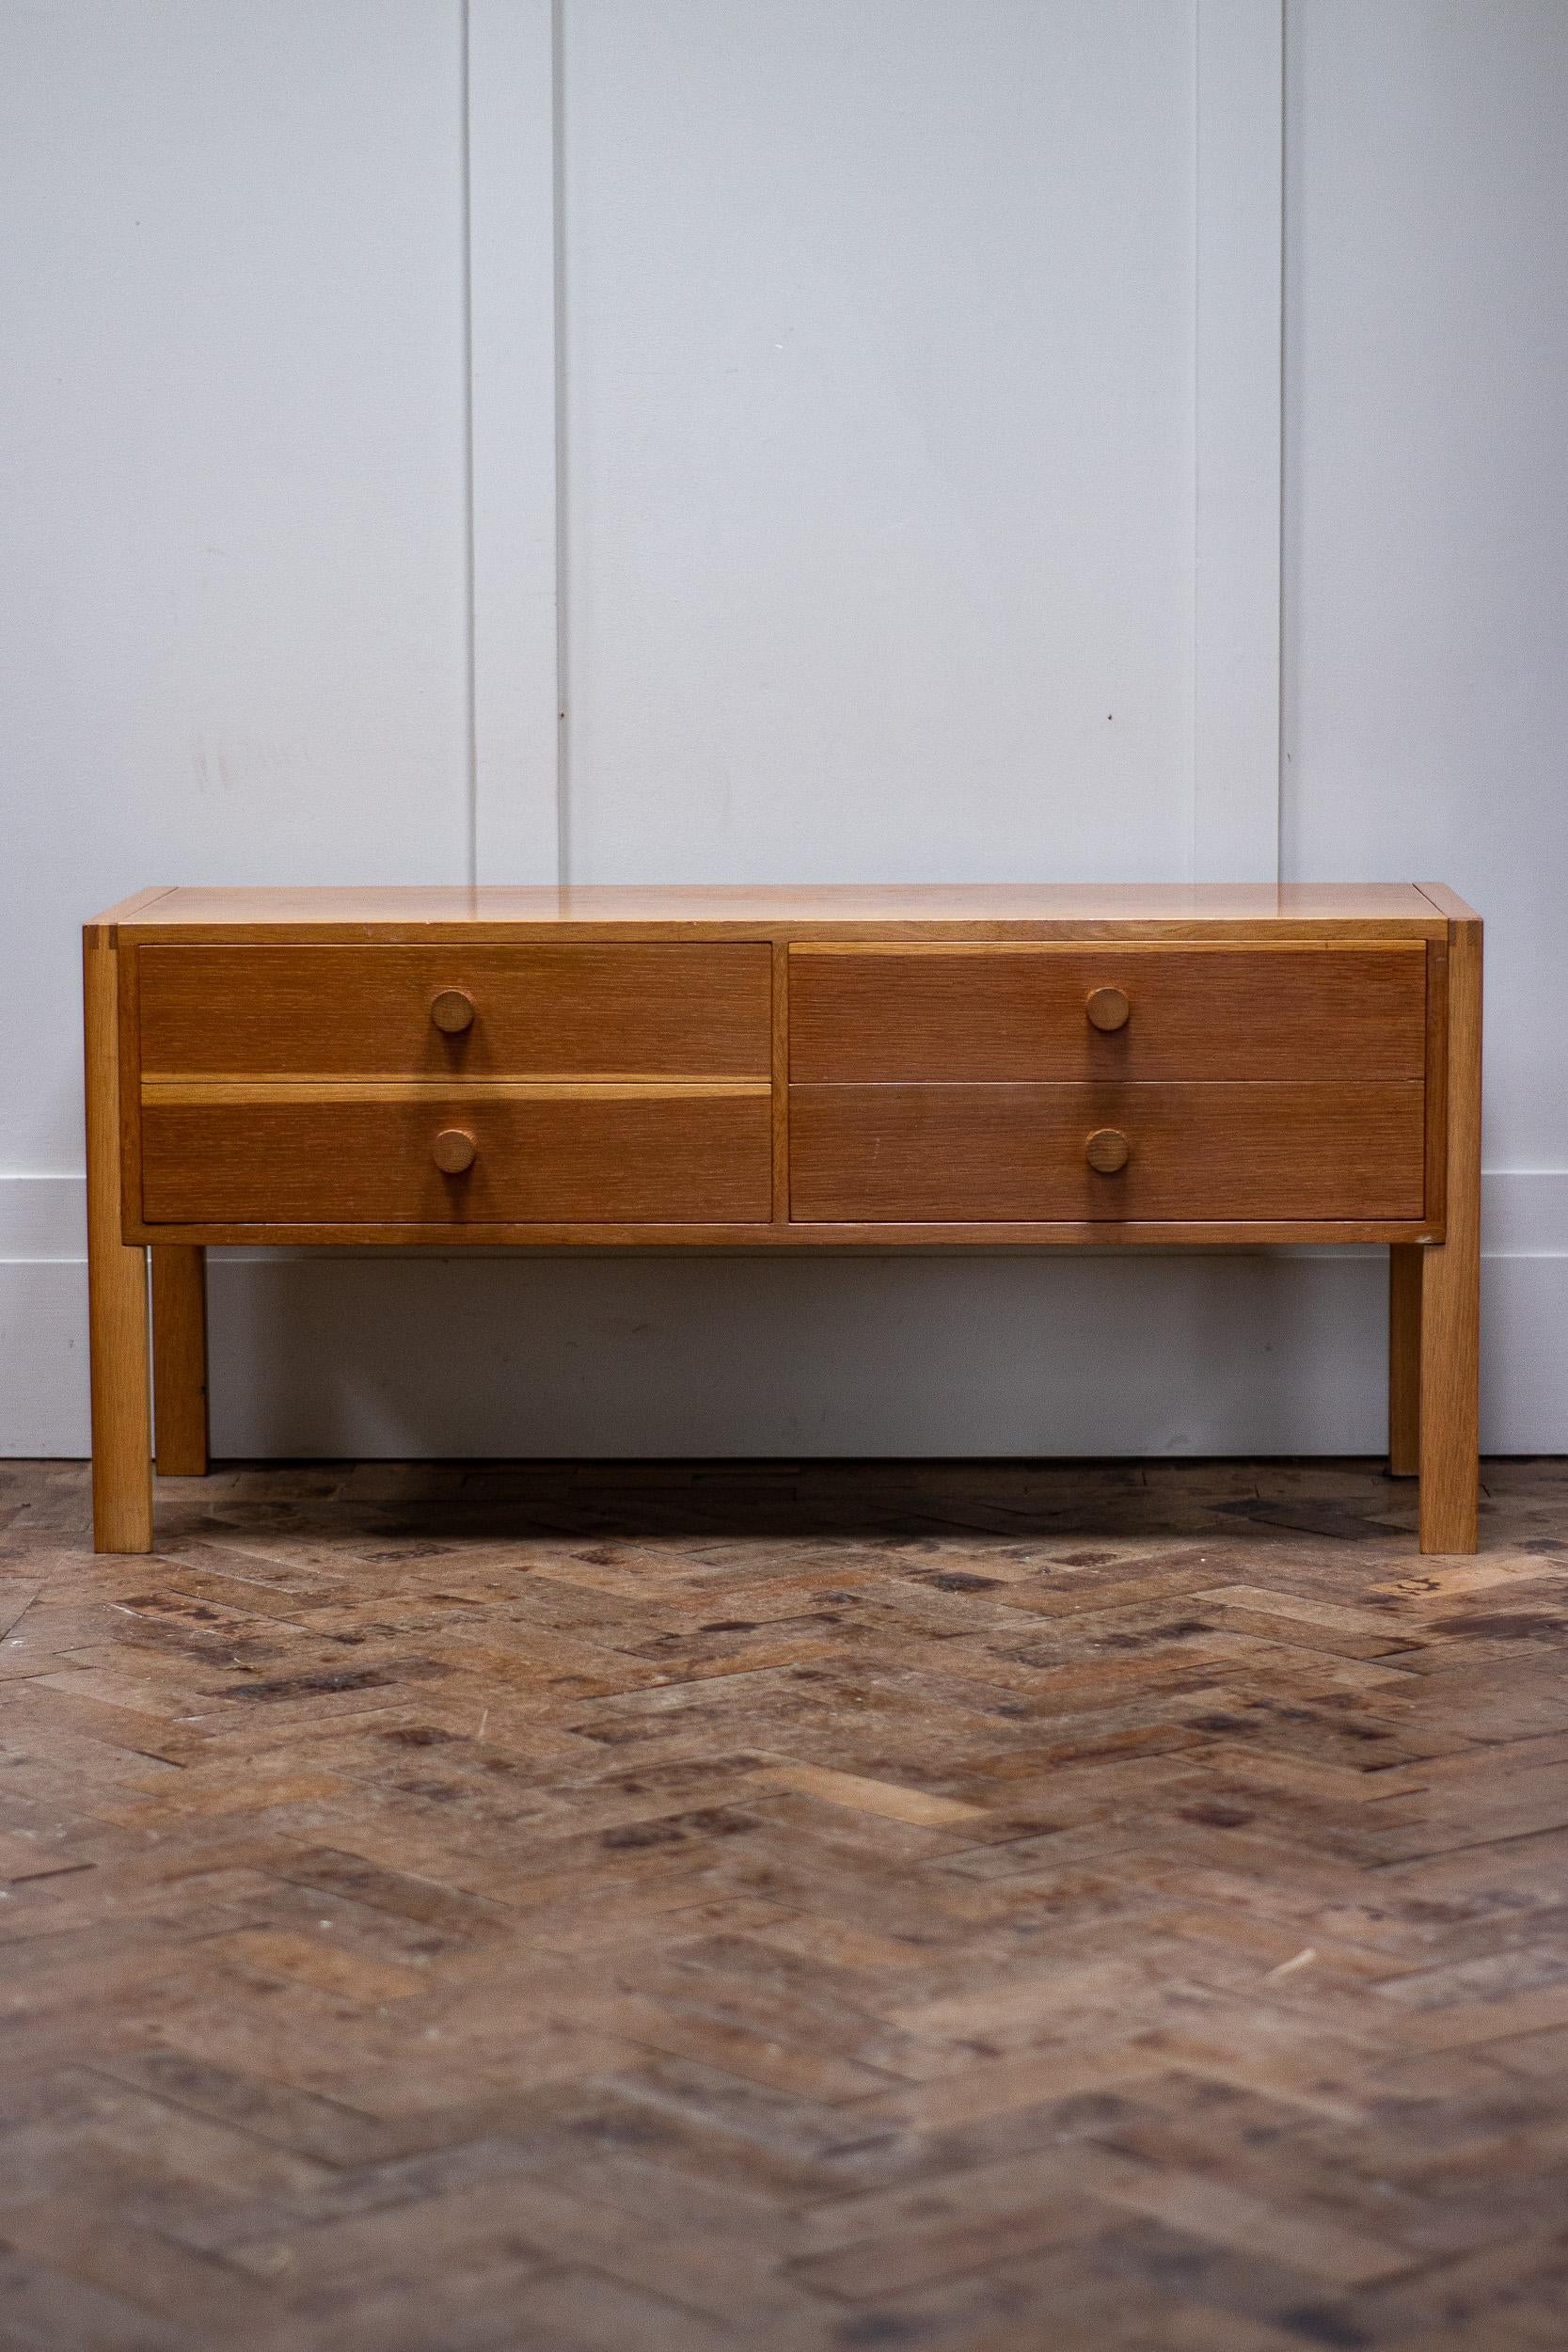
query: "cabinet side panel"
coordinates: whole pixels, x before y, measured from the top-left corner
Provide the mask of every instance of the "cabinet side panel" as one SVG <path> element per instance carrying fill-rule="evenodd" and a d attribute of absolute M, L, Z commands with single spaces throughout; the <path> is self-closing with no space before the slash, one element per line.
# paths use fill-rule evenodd
<path fill-rule="evenodd" d="M 1449 1005 L 1449 962 L 1447 941 L 1429 943 L 1427 968 L 1425 1179 L 1425 1216 L 1441 1241 L 1447 1230 Z"/>
<path fill-rule="evenodd" d="M 140 949 L 121 946 L 118 952 L 119 1000 L 117 1021 L 119 1058 L 118 1134 L 120 1167 L 120 1190 L 126 1239 L 143 1216 L 141 1104 Z"/>

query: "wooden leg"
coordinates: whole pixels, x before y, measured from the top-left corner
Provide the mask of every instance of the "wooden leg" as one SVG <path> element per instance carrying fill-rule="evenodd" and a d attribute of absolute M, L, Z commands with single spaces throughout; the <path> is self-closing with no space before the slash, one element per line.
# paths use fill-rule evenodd
<path fill-rule="evenodd" d="M 202 1477 L 208 1470 L 207 1312 L 205 1250 L 200 1247 L 169 1246 L 151 1248 L 153 1405 L 157 1471 L 161 1477 Z"/>
<path fill-rule="evenodd" d="M 1421 1333 L 1422 1248 L 1396 1244 L 1389 1250 L 1388 1400 L 1388 1471 L 1393 1477 L 1416 1477 L 1419 1467 L 1419 1377 Z"/>
<path fill-rule="evenodd" d="M 147 1251 L 123 1242 L 119 1141 L 119 961 L 117 946 L 89 935 L 84 959 L 90 1370 L 94 1544 L 98 1552 L 148 1552 L 152 1545 Z"/>
<path fill-rule="evenodd" d="M 1454 921 L 1449 923 L 1446 1241 L 1421 1251 L 1419 1409 L 1419 1541 L 1422 1553 L 1474 1552 L 1478 1541 L 1479 1430 L 1481 930 L 1479 921 Z"/>

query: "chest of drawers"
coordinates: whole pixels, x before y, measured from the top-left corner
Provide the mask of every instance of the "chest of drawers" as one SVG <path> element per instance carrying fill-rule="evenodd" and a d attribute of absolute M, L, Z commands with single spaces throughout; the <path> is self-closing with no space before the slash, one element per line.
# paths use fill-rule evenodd
<path fill-rule="evenodd" d="M 150 1548 L 153 1406 L 161 1472 L 206 1470 L 205 1250 L 225 1244 L 912 1250 L 1126 1245 L 1384 1244 L 1390 1251 L 1390 1468 L 1419 1475 L 1422 1549 L 1475 1548 L 1481 924 L 1439 885 L 1256 888 L 150 890 L 104 913 L 84 932 L 95 1520 L 100 1549 Z M 148 1249 L 151 1249 L 151 1396 L 148 1377 Z"/>

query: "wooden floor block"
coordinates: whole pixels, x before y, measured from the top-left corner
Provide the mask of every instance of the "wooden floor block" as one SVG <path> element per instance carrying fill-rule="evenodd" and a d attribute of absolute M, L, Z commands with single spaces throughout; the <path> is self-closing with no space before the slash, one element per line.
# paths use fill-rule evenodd
<path fill-rule="evenodd" d="M 1330 2344 L 1397 2352 L 1549 2352 L 1564 2336 L 1560 2237 L 1568 2079 L 1568 1462 L 1487 1465 L 1479 1561 L 1414 1560 L 1415 1494 L 1368 1464 L 337 1465 L 231 1470 L 161 1489 L 159 1560 L 93 1555 L 85 1466 L 0 1463 L 0 2345 L 253 2352 L 623 2346 L 838 2352 L 874 2344 L 1002 2352 L 1051 2342 L 1104 2352 L 1273 2352 Z"/>

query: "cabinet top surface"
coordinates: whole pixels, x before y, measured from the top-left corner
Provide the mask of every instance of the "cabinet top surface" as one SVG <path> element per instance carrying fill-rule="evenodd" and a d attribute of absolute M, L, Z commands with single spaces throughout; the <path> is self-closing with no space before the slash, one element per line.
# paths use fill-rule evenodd
<path fill-rule="evenodd" d="M 304 932 L 348 938 L 529 928 L 612 931 L 627 927 L 671 934 L 784 931 L 809 934 L 930 929 L 980 937 L 1141 928 L 1180 936 L 1221 926 L 1267 936 L 1281 926 L 1320 926 L 1344 933 L 1398 929 L 1432 936 L 1472 912 L 1440 884 L 965 884 L 961 885 L 641 886 L 172 887 L 149 889 L 107 910 L 86 926 L 89 939 L 151 941 L 178 934 L 262 938 Z"/>

